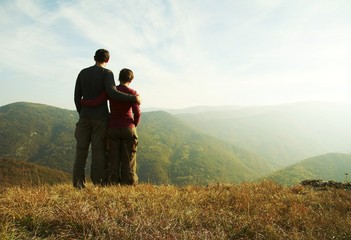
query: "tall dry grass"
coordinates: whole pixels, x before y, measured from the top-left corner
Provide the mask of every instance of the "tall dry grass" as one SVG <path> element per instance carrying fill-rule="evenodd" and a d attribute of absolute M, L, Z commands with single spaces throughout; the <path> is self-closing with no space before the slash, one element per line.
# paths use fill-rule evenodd
<path fill-rule="evenodd" d="M 206 187 L 194 186 L 181 187 L 171 186 L 158 186 L 143 184 L 133 187 L 97 187 L 90 185 L 84 190 L 75 190 L 68 183 L 54 186 L 42 186 L 30 188 L 8 188 L 0 194 L 0 239 L 7 239 L 190 239 L 351 239 L 351 192 L 343 190 L 316 191 L 298 186 L 292 187 L 286 187 L 270 182 L 261 182 L 235 185 L 215 185 Z"/>

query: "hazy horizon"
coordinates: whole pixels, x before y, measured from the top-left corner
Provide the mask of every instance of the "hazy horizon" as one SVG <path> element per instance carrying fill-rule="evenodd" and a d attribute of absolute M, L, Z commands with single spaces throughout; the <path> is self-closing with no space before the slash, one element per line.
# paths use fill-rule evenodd
<path fill-rule="evenodd" d="M 158 108 L 179 109 L 197 106 L 243 106 L 274 105 L 306 101 L 351 103 L 351 73 L 350 68 L 351 56 L 351 1 L 346 0 L 324 1 L 243 0 L 235 1 L 225 0 L 220 3 L 212 0 L 144 1 L 135 0 L 118 2 L 107 0 L 102 2 L 77 0 L 73 1 L 16 0 L 0 2 L 0 8 L 2 27 L 0 31 L 1 55 L 0 64 L 1 82 L 0 106 L 20 101 L 40 103 L 67 109 L 74 109 L 73 94 L 76 77 L 81 69 L 94 64 L 93 55 L 98 48 L 107 48 L 112 55 L 107 67 L 115 72 L 116 83 L 119 70 L 126 67 L 134 71 L 136 80 L 130 85 L 142 95 L 142 108 Z"/>
<path fill-rule="evenodd" d="M 170 111 L 175 113 L 184 111 L 189 112 L 189 110 L 194 109 L 198 112 L 201 112 L 201 110 L 206 109 L 206 112 L 208 109 L 212 109 L 217 112 L 219 109 L 225 111 L 232 109 L 242 109 L 256 107 L 274 107 L 294 105 L 309 104 L 327 104 L 346 105 L 351 106 L 351 103 L 345 102 L 339 102 L 307 101 L 300 101 L 298 102 L 290 102 L 271 104 L 252 104 L 244 105 L 246 104 L 238 105 L 233 104 L 231 105 L 193 105 L 175 108 L 169 107 L 145 107 L 141 105 L 141 110 L 144 112 L 156 111 L 161 110 Z M 0 106 L 1 107 L 11 104 L 22 102 L 28 103 L 48 105 L 49 106 L 60 108 L 68 110 L 76 110 L 74 105 L 70 108 L 63 107 L 43 102 L 21 101 L 17 101 L 15 102 L 11 102 L 1 105 Z"/>

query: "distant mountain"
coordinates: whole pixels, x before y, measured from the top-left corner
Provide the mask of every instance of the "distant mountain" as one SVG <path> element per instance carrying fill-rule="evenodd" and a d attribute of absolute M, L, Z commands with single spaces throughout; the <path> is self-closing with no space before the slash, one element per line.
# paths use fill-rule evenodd
<path fill-rule="evenodd" d="M 301 181 L 311 179 L 318 180 L 318 179 L 326 181 L 332 180 L 334 181 L 343 182 L 348 180 L 349 175 L 351 178 L 351 154 L 331 153 L 326 154 L 306 159 L 298 163 L 293 165 L 277 171 L 262 178 L 269 179 L 281 184 L 290 185 L 294 185 L 300 183 Z"/>
<path fill-rule="evenodd" d="M 189 113 L 193 114 L 194 113 L 213 112 L 218 112 L 232 110 L 237 110 L 245 107 L 241 106 L 191 106 L 193 107 L 181 108 L 177 109 L 163 108 L 149 108 L 143 109 L 144 112 L 159 111 L 163 111 L 173 114 L 171 115 L 180 114 L 185 114 Z"/>
<path fill-rule="evenodd" d="M 138 161 L 140 168 L 139 175 L 144 181 L 159 182 L 166 182 L 179 184 L 196 183 L 203 184 L 221 182 L 239 182 L 252 180 L 264 174 L 273 170 L 272 166 L 260 157 L 253 153 L 197 131 L 190 128 L 181 121 L 170 114 L 162 111 L 146 113 L 142 116 L 142 121 L 139 127 L 140 145 L 138 156 Z"/>
<path fill-rule="evenodd" d="M 27 162 L 8 158 L 0 158 L 0 187 L 17 186 L 34 186 L 44 184 L 53 184 L 65 182 L 70 182 L 70 175 L 61 171 L 53 169 L 39 165 Z"/>
<path fill-rule="evenodd" d="M 235 109 L 229 108 L 224 111 L 215 111 L 211 108 L 209 111 L 181 114 L 176 115 L 191 126 L 206 133 L 235 145 L 256 153 L 264 158 L 270 160 L 276 167 L 285 167 L 306 158 L 330 152 L 338 152 L 351 153 L 351 104 L 306 102 L 304 103 L 287 104 L 272 106 L 244 107 Z"/>
<path fill-rule="evenodd" d="M 253 153 L 200 132 L 186 125 L 182 121 L 168 113 L 160 111 L 144 113 L 138 131 L 139 135 L 138 164 L 138 173 L 141 182 L 183 184 L 203 184 L 219 182 L 239 182 L 253 180 L 274 170 L 270 164 L 262 158 Z M 0 107 L 0 157 L 15 158 L 70 172 L 73 165 L 75 150 L 74 128 L 78 118 L 76 112 L 39 104 L 21 102 Z"/>

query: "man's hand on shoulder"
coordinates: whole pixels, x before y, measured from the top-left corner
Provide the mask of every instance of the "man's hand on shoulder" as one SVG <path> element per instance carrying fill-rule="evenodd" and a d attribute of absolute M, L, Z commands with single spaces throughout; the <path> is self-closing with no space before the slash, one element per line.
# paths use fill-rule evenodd
<path fill-rule="evenodd" d="M 141 98 L 139 94 L 137 95 L 136 96 L 136 103 L 139 105 L 141 105 Z"/>

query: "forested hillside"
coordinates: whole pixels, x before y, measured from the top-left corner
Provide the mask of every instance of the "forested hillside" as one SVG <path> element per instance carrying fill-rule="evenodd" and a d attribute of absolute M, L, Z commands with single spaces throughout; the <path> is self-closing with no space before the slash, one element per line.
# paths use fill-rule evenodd
<path fill-rule="evenodd" d="M 183 184 L 204 184 L 220 182 L 239 182 L 253 180 L 274 170 L 268 162 L 255 154 L 200 132 L 191 128 L 175 117 L 165 112 L 144 112 L 139 128 L 138 170 L 140 182 Z M 63 170 L 70 173 L 72 168 L 75 150 L 74 128 L 78 117 L 74 111 L 66 110 L 40 104 L 21 102 L 0 107 L 0 157 L 10 157 L 36 163 L 53 168 Z"/>
<path fill-rule="evenodd" d="M 144 181 L 159 182 L 164 182 L 182 184 L 192 183 L 203 184 L 221 182 L 240 182 L 253 180 L 267 172 L 271 172 L 273 169 L 267 161 L 250 152 L 227 143 L 187 127 L 183 122 L 175 118 L 171 114 L 161 111 L 156 112 L 145 113 L 142 118 L 142 122 L 139 128 L 140 143 L 139 154 L 140 176 Z"/>
<path fill-rule="evenodd" d="M 296 103 L 271 106 L 241 107 L 229 107 L 223 111 L 223 107 L 211 108 L 207 111 L 202 107 L 202 112 L 194 110 L 195 113 L 188 112 L 176 115 L 193 127 L 206 133 L 226 141 L 236 146 L 240 146 L 274 162 L 279 167 L 285 167 L 302 160 L 314 156 L 324 154 L 330 152 L 338 152 L 351 153 L 351 104 L 307 102 L 305 103 Z"/>
<path fill-rule="evenodd" d="M 41 104 L 21 102 L 7 105 L 0 108 L 0 157 L 8 157 L 36 163 L 53 168 L 59 169 L 70 172 L 74 163 L 72 162 L 75 150 L 74 128 L 78 117 L 75 111 L 71 111 Z"/>
<path fill-rule="evenodd" d="M 299 184 L 301 181 L 309 179 L 317 180 L 342 182 L 349 181 L 349 173 L 351 177 L 351 154 L 329 153 L 325 154 L 306 159 L 298 163 L 275 172 L 264 177 L 264 179 L 269 179 L 281 184 L 288 185 L 292 185 Z"/>

